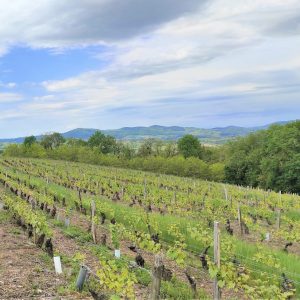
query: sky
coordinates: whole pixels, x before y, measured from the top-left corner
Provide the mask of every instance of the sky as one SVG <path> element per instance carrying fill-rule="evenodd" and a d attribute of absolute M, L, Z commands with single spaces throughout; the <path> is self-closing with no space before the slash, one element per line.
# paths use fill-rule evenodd
<path fill-rule="evenodd" d="M 108 129 L 132 126 L 166 125 L 191 126 L 206 128 L 234 125 L 250 127 L 280 121 L 300 119 L 300 0 L 294 0 L 131 0 L 0 0 L 0 137 L 4 138 L 46 133 L 55 131 L 64 132 L 78 127 Z"/>

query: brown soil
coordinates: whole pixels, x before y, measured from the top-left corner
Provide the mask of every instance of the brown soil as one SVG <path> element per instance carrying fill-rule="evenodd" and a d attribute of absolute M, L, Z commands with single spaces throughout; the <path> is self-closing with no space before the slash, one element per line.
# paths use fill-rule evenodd
<path fill-rule="evenodd" d="M 57 288 L 65 283 L 65 279 L 61 276 L 56 275 L 52 266 L 48 264 L 48 260 L 42 259 L 46 254 L 40 249 L 35 246 L 14 224 L 7 222 L 0 222 L 0 229 L 0 300 L 13 299 L 57 299 Z"/>

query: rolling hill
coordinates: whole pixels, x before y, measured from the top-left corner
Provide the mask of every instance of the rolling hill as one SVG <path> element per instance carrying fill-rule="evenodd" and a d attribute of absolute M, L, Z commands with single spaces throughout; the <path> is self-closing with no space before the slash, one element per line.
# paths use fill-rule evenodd
<path fill-rule="evenodd" d="M 268 128 L 271 124 L 257 127 L 242 127 L 236 126 L 218 127 L 210 129 L 206 129 L 193 127 L 167 126 L 154 125 L 149 127 L 126 127 L 118 129 L 106 130 L 102 130 L 103 133 L 114 136 L 116 139 L 121 140 L 133 141 L 142 140 L 148 138 L 153 138 L 165 140 L 176 140 L 186 134 L 192 134 L 198 137 L 202 142 L 214 144 L 221 144 L 236 137 L 243 136 L 255 131 Z M 91 136 L 99 129 L 78 128 L 61 134 L 66 138 L 74 138 L 87 140 Z M 25 140 L 23 136 L 18 138 L 4 139 L 0 139 L 0 143 L 21 143 Z M 283 124 L 288 122 L 278 122 L 275 124 Z M 43 135 L 39 135 L 36 139 L 40 139 Z"/>

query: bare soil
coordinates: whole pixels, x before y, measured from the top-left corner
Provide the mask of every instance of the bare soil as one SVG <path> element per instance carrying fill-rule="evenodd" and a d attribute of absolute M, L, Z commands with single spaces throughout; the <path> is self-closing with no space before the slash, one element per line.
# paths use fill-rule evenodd
<path fill-rule="evenodd" d="M 65 280 L 62 276 L 57 276 L 54 271 L 54 268 L 50 265 L 45 253 L 29 240 L 25 234 L 15 225 L 7 221 L 0 223 L 0 300 L 13 299 L 60 299 L 57 294 L 58 287 L 64 284 Z"/>

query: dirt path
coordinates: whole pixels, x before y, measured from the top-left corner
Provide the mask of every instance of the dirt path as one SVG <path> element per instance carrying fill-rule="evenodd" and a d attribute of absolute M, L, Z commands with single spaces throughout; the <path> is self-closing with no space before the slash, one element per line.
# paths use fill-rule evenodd
<path fill-rule="evenodd" d="M 42 250 L 37 248 L 18 227 L 8 221 L 0 221 L 0 299 L 17 299 L 55 299 L 57 296 L 57 287 L 64 284 L 64 278 L 55 275 L 53 268 L 49 262 L 52 262 Z M 0 215 L 4 214 L 0 210 Z"/>

